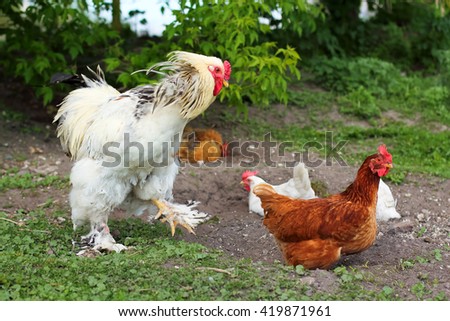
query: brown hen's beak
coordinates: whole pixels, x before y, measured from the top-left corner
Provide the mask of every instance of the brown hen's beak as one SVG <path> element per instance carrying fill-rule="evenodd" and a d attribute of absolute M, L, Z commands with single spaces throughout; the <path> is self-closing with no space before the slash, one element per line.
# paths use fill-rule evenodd
<path fill-rule="evenodd" d="M 386 166 L 386 168 L 390 168 L 388 169 L 393 168 L 393 164 L 387 163 Z"/>
<path fill-rule="evenodd" d="M 230 86 L 229 85 L 228 81 L 224 79 L 223 81 L 223 85 L 226 87 Z"/>

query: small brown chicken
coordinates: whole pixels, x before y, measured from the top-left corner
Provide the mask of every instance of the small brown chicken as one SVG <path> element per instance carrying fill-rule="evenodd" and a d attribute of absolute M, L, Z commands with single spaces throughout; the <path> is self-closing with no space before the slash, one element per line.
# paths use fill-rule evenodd
<path fill-rule="evenodd" d="M 292 198 L 277 194 L 272 187 L 266 184 L 257 185 L 253 191 L 261 200 L 265 213 L 264 224 L 275 238 L 288 265 L 302 265 L 306 268 L 311 269 L 319 268 L 327 269 L 337 262 L 342 254 L 354 254 L 365 250 L 371 246 L 375 240 L 377 231 L 376 216 L 377 195 L 380 177 L 385 176 L 392 167 L 392 157 L 387 150 L 385 145 L 380 145 L 378 153 L 367 157 L 358 171 L 356 178 L 353 183 L 349 185 L 345 191 L 322 199 L 318 198 L 306 200 Z"/>
<path fill-rule="evenodd" d="M 217 161 L 220 158 L 226 156 L 227 152 L 227 144 L 224 144 L 220 133 L 213 129 L 206 129 L 186 127 L 184 131 L 178 154 L 180 161 L 192 163 L 204 163 Z"/>

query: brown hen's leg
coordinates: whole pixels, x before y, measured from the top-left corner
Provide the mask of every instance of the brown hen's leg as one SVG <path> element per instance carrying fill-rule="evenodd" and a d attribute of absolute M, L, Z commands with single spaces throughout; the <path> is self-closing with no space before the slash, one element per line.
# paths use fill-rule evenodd
<path fill-rule="evenodd" d="M 206 220 L 208 216 L 206 213 L 199 212 L 193 208 L 199 203 L 194 202 L 188 205 L 175 204 L 159 199 L 152 199 L 152 202 L 157 206 L 159 210 L 154 219 L 158 219 L 162 216 L 165 216 L 160 220 L 163 222 L 167 222 L 171 228 L 171 233 L 174 237 L 176 227 L 178 224 L 182 226 L 191 233 L 195 234 L 193 228 L 198 224 Z"/>

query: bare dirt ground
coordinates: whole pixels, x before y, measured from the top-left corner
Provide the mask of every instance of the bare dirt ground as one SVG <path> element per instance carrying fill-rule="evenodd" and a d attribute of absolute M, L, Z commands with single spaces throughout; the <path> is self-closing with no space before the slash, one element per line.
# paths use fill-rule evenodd
<path fill-rule="evenodd" d="M 374 277 L 372 285 L 381 290 L 383 285 L 396 284 L 405 291 L 400 296 L 406 299 L 417 299 L 408 289 L 422 280 L 434 295 L 443 293 L 450 299 L 450 253 L 448 249 L 450 242 L 450 180 L 420 175 L 409 175 L 403 184 L 398 186 L 388 182 L 394 194 L 398 199 L 397 209 L 403 218 L 380 223 L 378 235 L 375 244 L 363 253 L 342 258 L 338 264 L 364 270 Z M 189 166 L 182 168 L 176 180 L 174 192 L 176 201 L 183 202 L 193 199 L 201 202 L 199 209 L 210 214 L 212 219 L 196 229 L 196 235 L 177 233 L 176 238 L 199 243 L 219 249 L 236 258 L 250 258 L 255 261 L 271 262 L 282 259 L 274 241 L 263 225 L 260 217 L 248 211 L 247 194 L 239 184 L 241 175 L 245 169 L 241 166 L 242 157 L 237 156 L 227 162 L 234 166 L 200 167 Z M 6 169 L 16 166 L 23 172 L 68 175 L 71 167 L 70 160 L 64 155 L 54 134 L 55 126 L 51 125 L 48 117 L 40 117 L 39 122 L 31 121 L 24 123 L 0 120 L 0 171 L 4 174 Z M 67 201 L 68 189 L 39 188 L 32 190 L 8 190 L 0 194 L 0 210 L 12 215 L 19 209 L 31 210 L 44 203 L 50 198 L 66 210 L 66 219 L 71 219 Z M 327 187 L 325 193 L 341 192 L 355 178 L 357 166 L 340 166 L 334 163 L 333 166 L 323 166 L 309 170 L 311 180 Z M 260 171 L 259 175 L 274 185 L 283 182 L 291 177 L 292 169 L 277 166 L 268 167 L 261 164 L 255 167 Z M 308 282 L 315 284 L 319 289 L 335 286 L 335 274 L 325 271 L 313 271 Z M 227 140 L 233 139 L 230 128 L 219 128 Z M 443 257 L 437 260 L 435 252 L 439 248 Z M 401 265 L 406 260 L 411 260 L 412 266 Z M 23 128 L 36 128 L 31 133 Z M 116 213 L 115 218 L 122 216 Z"/>

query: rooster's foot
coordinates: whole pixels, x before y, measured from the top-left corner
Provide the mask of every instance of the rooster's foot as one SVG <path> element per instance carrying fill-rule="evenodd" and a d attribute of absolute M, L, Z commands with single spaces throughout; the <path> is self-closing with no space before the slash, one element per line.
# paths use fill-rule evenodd
<path fill-rule="evenodd" d="M 189 233 L 195 234 L 193 228 L 202 222 L 206 221 L 208 218 L 208 214 L 199 211 L 194 209 L 198 202 L 191 202 L 189 205 L 173 204 L 163 200 L 157 200 L 153 200 L 153 202 L 159 209 L 158 213 L 156 214 L 155 219 L 160 219 L 161 217 L 161 222 L 167 222 L 171 229 L 171 233 L 173 237 L 175 233 L 176 226 L 179 225 L 185 228 Z M 165 216 L 162 219 L 161 216 Z"/>
<path fill-rule="evenodd" d="M 123 245 L 116 242 L 110 233 L 108 226 L 104 223 L 94 226 L 93 227 L 90 233 L 86 235 L 81 237 L 81 243 L 74 243 L 74 245 L 78 245 L 81 251 L 77 252 L 77 256 L 85 256 L 84 254 L 87 252 L 96 252 L 100 253 L 105 251 L 110 252 L 120 252 L 127 249 L 127 247 Z"/>

